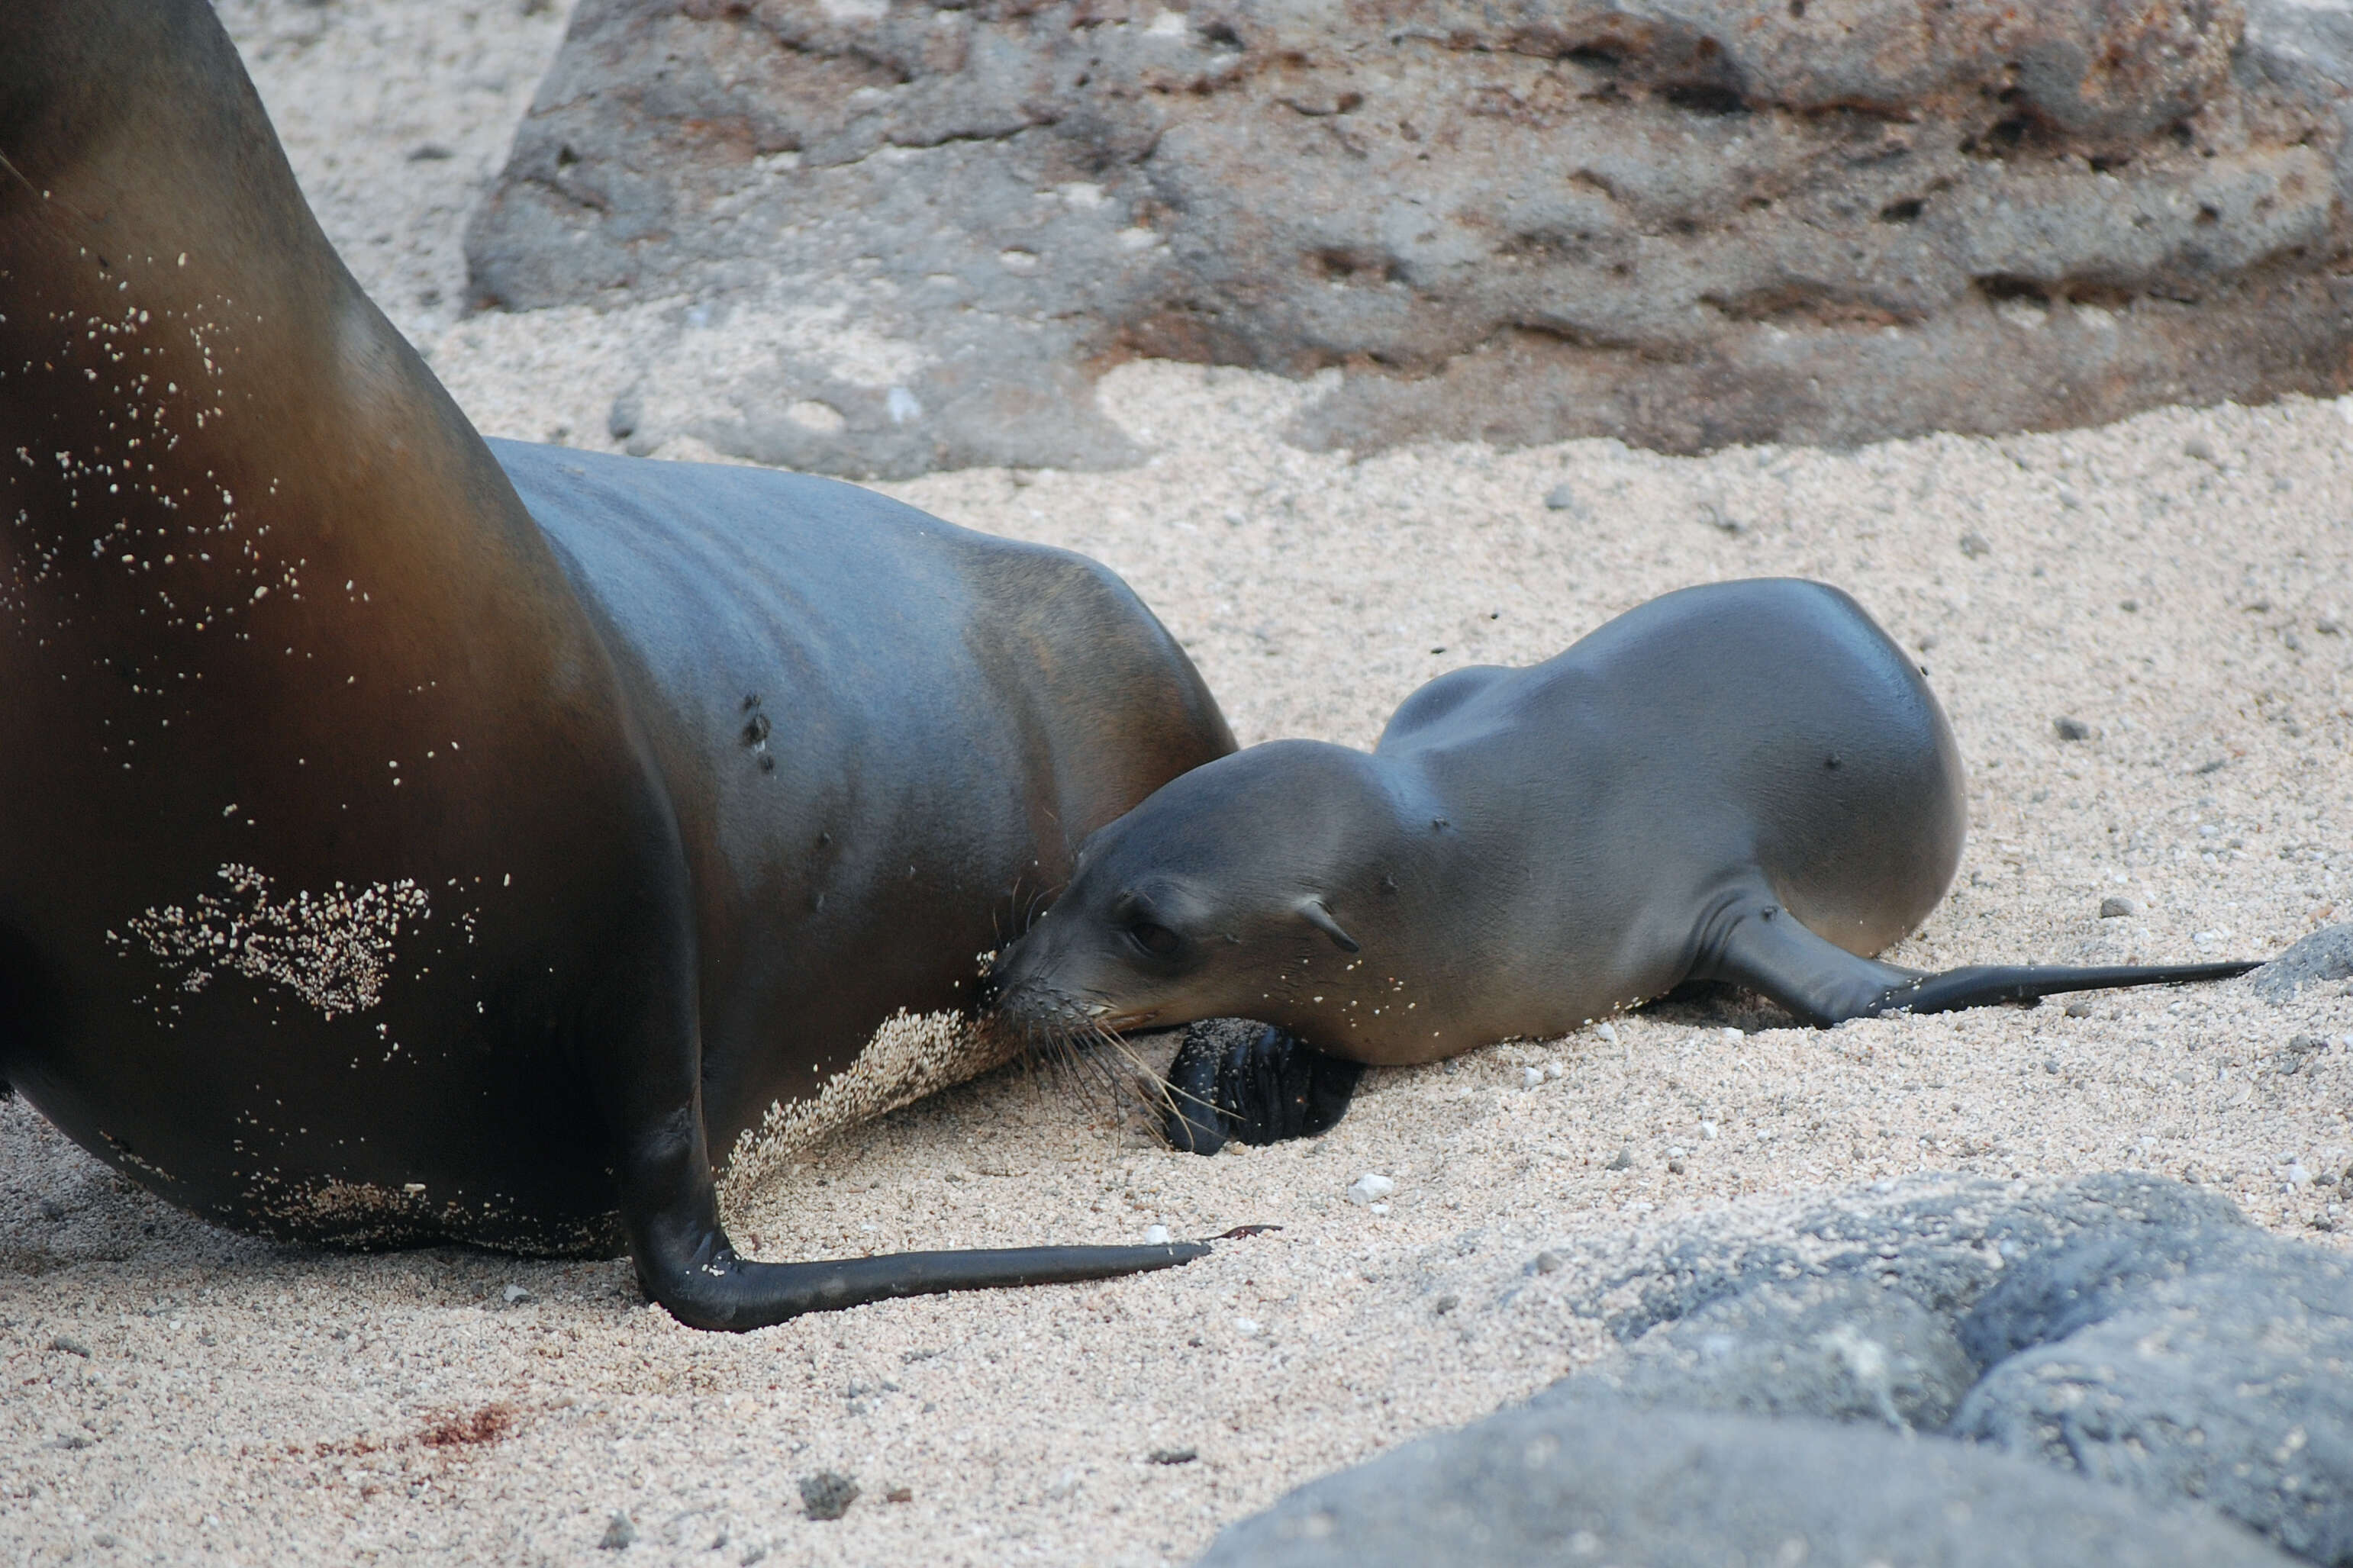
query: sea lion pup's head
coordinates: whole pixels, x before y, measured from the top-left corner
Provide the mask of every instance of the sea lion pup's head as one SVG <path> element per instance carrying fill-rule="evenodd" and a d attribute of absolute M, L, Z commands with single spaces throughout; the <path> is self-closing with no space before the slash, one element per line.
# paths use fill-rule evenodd
<path fill-rule="evenodd" d="M 1086 1034 L 1174 1026 L 1203 1018 L 1240 1016 L 1314 1033 L 1311 982 L 1347 968 L 1379 917 L 1378 890 L 1398 815 L 1373 757 L 1336 745 L 1293 740 L 1254 746 L 1182 774 L 1082 844 L 1071 880 L 1039 922 L 1003 954 L 990 974 L 997 1016 L 1032 1039 L 1069 1039 Z"/>

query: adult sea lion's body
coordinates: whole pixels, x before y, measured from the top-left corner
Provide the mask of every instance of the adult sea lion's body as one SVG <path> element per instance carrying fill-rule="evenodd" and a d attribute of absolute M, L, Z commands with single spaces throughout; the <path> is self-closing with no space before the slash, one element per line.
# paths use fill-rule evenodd
<path fill-rule="evenodd" d="M 1686 589 L 1638 606 L 1536 668 L 1459 669 L 1425 686 L 1398 709 L 1372 753 L 1303 741 L 1258 745 L 1184 775 L 1082 846 L 1077 875 L 1039 925 L 1007 952 L 993 979 L 1004 1016 L 1032 1032 L 1130 1029 L 1231 1016 L 1264 1021 L 1324 1056 L 1372 1066 L 1423 1062 L 1508 1037 L 1554 1037 L 1696 979 L 1731 981 L 1763 992 L 1812 1025 L 1892 1010 L 1928 1011 L 2074 989 L 2221 976 L 2250 967 L 1968 969 L 1926 977 L 1869 958 L 1925 920 L 1950 882 L 1966 837 L 1964 776 L 1953 734 L 1917 668 L 1848 595 L 1817 583 L 1762 579 Z M 1270 1094 L 1309 1095 L 1282 1041 L 1261 1038 L 1226 1064 L 1222 1098 L 1201 1087 L 1217 1063 L 1180 1062 L 1179 1089 L 1215 1101 L 1229 1121 L 1265 1121 Z"/>
<path fill-rule="evenodd" d="M 0 1074 L 80 1144 L 173 1201 L 224 1224 L 297 1238 L 379 1245 L 445 1237 L 547 1252 L 628 1247 L 649 1291 L 688 1322 L 731 1328 L 915 1290 L 1119 1273 L 1192 1257 L 1184 1247 L 927 1254 L 791 1266 L 737 1260 L 717 1220 L 712 1158 L 777 1103 L 813 1101 L 894 1017 L 962 1009 L 974 964 L 1033 892 L 1066 876 L 1073 844 L 1180 772 L 1232 750 L 1226 724 L 1181 650 L 1115 577 L 1079 557 L 976 535 L 845 484 L 484 442 L 343 268 L 311 219 L 233 50 L 204 0 L 34 0 L 0 32 Z M 934 1080 L 973 1064 L 925 1062 Z"/>

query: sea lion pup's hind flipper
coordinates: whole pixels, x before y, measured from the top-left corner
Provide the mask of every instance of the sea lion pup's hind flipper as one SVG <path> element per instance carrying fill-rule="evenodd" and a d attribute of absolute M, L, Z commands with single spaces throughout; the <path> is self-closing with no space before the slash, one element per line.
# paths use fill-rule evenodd
<path fill-rule="evenodd" d="M 1209 1155 L 1218 1152 L 1229 1137 L 1254 1146 L 1322 1133 L 1341 1120 L 1363 1070 L 1362 1065 L 1317 1051 L 1286 1030 L 1246 1019 L 1208 1019 L 1191 1026 L 1169 1071 L 1170 1103 L 1163 1131 L 1174 1148 Z"/>
<path fill-rule="evenodd" d="M 1789 1011 L 1809 1026 L 1828 1027 L 1853 1017 L 1873 1016 L 1888 1009 L 1886 999 L 1898 988 L 1925 978 L 1915 972 L 1856 956 L 1813 932 L 1767 896 L 1742 898 L 1710 922 L 1688 979 L 1723 981 L 1757 991 Z"/>
<path fill-rule="evenodd" d="M 1874 1011 L 1927 1013 L 1958 1010 L 2005 1002 L 2020 1002 L 2072 992 L 2221 980 L 2235 977 L 2261 966 L 2256 961 L 2235 961 L 2192 965 L 2082 967 L 2047 966 L 1969 966 L 1920 977 L 1892 989 Z"/>
<path fill-rule="evenodd" d="M 2174 966 L 1969 966 L 1936 973 L 1922 973 L 1853 955 L 1810 931 L 1772 902 L 1751 900 L 1727 910 L 1691 977 L 1728 981 L 1760 992 L 1812 1026 L 1826 1027 L 1852 1018 L 1903 1012 L 1926 1014 L 2024 1001 L 2070 992 L 2227 979 L 2258 967 L 2253 961 Z"/>

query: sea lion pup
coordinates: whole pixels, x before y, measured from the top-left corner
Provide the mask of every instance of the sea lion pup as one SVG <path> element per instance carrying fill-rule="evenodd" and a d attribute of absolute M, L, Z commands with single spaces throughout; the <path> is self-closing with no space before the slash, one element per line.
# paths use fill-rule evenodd
<path fill-rule="evenodd" d="M 975 988 L 972 963 L 1030 893 L 1065 878 L 1077 840 L 1233 741 L 1187 656 L 1116 576 L 1082 557 L 971 533 L 853 486 L 760 470 L 670 464 L 483 440 L 343 267 L 310 214 L 244 70 L 206 0 L 16 0 L 0 24 L 0 1076 L 80 1146 L 167 1200 L 224 1226 L 306 1242 L 372 1247 L 452 1240 L 536 1253 L 630 1253 L 646 1291 L 690 1325 L 740 1330 L 889 1296 L 1124 1274 L 1198 1257 L 1196 1245 L 939 1252 L 786 1264 L 739 1258 L 720 1222 L 712 1166 L 750 1129 L 839 1124 L 991 1065 L 988 1047 L 955 1029 Z"/>
<path fill-rule="evenodd" d="M 1971 967 L 1926 975 L 1869 957 L 1916 928 L 1948 888 L 1966 837 L 1963 767 L 1950 728 L 1918 669 L 1851 596 L 1818 583 L 1782 579 L 1715 584 L 1667 594 L 1609 622 L 1553 659 L 1525 670 L 1477 666 L 1439 677 L 1403 703 L 1371 752 L 1298 740 L 1257 745 L 1186 773 L 1082 844 L 1072 882 L 994 968 L 994 1005 L 1002 1019 L 1034 1036 L 1071 1037 L 1232 1017 L 1274 1026 L 1191 1038 L 1176 1068 L 1175 1142 L 1211 1147 L 1229 1132 L 1260 1141 L 1327 1127 L 1344 1107 L 1358 1066 L 1423 1063 L 1505 1037 L 1553 1037 L 1697 980 L 1726 981 L 1758 991 L 1817 1027 L 1894 1011 L 1935 1012 L 2078 990 L 2230 977 L 2254 966 L 2242 962 L 2171 967 Z"/>

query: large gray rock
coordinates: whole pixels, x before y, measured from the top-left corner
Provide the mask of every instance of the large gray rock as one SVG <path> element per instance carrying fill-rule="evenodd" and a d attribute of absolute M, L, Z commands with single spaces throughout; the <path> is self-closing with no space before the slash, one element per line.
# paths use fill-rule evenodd
<path fill-rule="evenodd" d="M 1559 1255 L 1590 1281 L 1580 1305 L 1625 1342 L 1634 1342 L 1661 1325 L 1681 1322 L 1716 1300 L 1740 1297 L 1767 1285 L 1855 1279 L 1895 1289 L 1926 1309 L 1955 1322 L 2011 1267 L 2088 1231 L 2155 1240 L 2181 1230 L 2246 1226 L 2232 1203 L 2211 1191 L 2138 1173 L 2116 1172 L 2048 1184 L 1975 1177 L 1924 1176 L 1790 1199 L 1771 1206 L 1744 1205 L 1688 1222 L 1663 1233 L 1611 1239 L 1588 1248 L 1562 1247 Z"/>
<path fill-rule="evenodd" d="M 1561 1382 L 1530 1403 L 1534 1405 L 1607 1393 L 1623 1404 L 1767 1415 L 1808 1415 L 1841 1421 L 1875 1421 L 1900 1431 L 1942 1429 L 1976 1379 L 1978 1369 L 1947 1316 L 1929 1311 L 1898 1289 L 1851 1277 L 1765 1285 L 1717 1300 L 1642 1338 L 1624 1360 Z"/>
<path fill-rule="evenodd" d="M 1430 435 L 1526 441 L 1604 433 L 1676 451 L 1757 438 L 1840 443 L 1936 428 L 1978 431 L 2103 421 L 2147 405 L 2342 389 L 2353 335 L 2347 123 L 2353 37 L 2345 0 L 1383 0 L 1341 8 L 1303 0 L 991 0 L 954 7 L 872 0 L 585 0 L 468 244 L 479 300 L 505 307 L 681 300 L 678 334 L 650 348 L 624 424 L 642 444 L 687 429 L 731 453 L 860 476 L 981 462 L 1118 464 L 1135 454 L 1093 405 L 1092 375 L 1121 356 L 1145 354 L 1345 375 L 1291 430 L 1303 443 L 1361 447 Z M 696 417 L 663 387 L 691 377 L 724 393 L 730 412 Z"/>
<path fill-rule="evenodd" d="M 1642 1410 L 1606 1401 L 1572 1401 L 1506 1413 L 1461 1432 L 1422 1440 L 1356 1468 L 1313 1482 L 1221 1533 L 1199 1562 L 1201 1568 L 1375 1568 L 1635 1563 L 1650 1568 L 1719 1568 L 1730 1563 L 1846 1568 L 1883 1563 L 1930 1568 L 2157 1568 L 2158 1564 L 2290 1566 L 2291 1561 L 2243 1529 L 2183 1505 L 2150 1505 L 2131 1494 L 1968 1445 L 1804 1420 Z"/>
<path fill-rule="evenodd" d="M 2156 1497 L 2196 1497 L 2316 1563 L 2353 1564 L 2353 1259 L 2238 1228 L 2130 1238 L 2094 1233 L 2032 1260 L 1988 1293 L 1961 1327 L 1961 1339 L 1991 1364 L 1952 1421 L 1952 1433 Z"/>
<path fill-rule="evenodd" d="M 1774 1561 L 1788 1539 L 1803 1542 L 1805 1562 L 2059 1562 L 2142 1551 L 2138 1534 L 2089 1542 L 2112 1519 L 2186 1505 L 2238 1521 L 2312 1563 L 2353 1565 L 2353 1261 L 2261 1232 L 2215 1194 L 2155 1178 L 2116 1173 L 2051 1184 L 1931 1176 L 1735 1211 L 1555 1255 L 1588 1281 L 1574 1301 L 1626 1342 L 1627 1353 L 1553 1385 L 1524 1407 L 1309 1487 L 1224 1537 L 1208 1560 L 1310 1563 L 1385 1542 L 1370 1561 L 1579 1561 L 1572 1542 L 1641 1563 Z M 2073 1475 L 2082 1489 L 2021 1490 L 2018 1514 L 1979 1519 L 1972 1492 L 1997 1455 Z M 1546 1466 L 1573 1447 L 1578 1474 L 1556 1478 Z M 1940 1533 L 1932 1502 L 1962 1506 Z"/>

